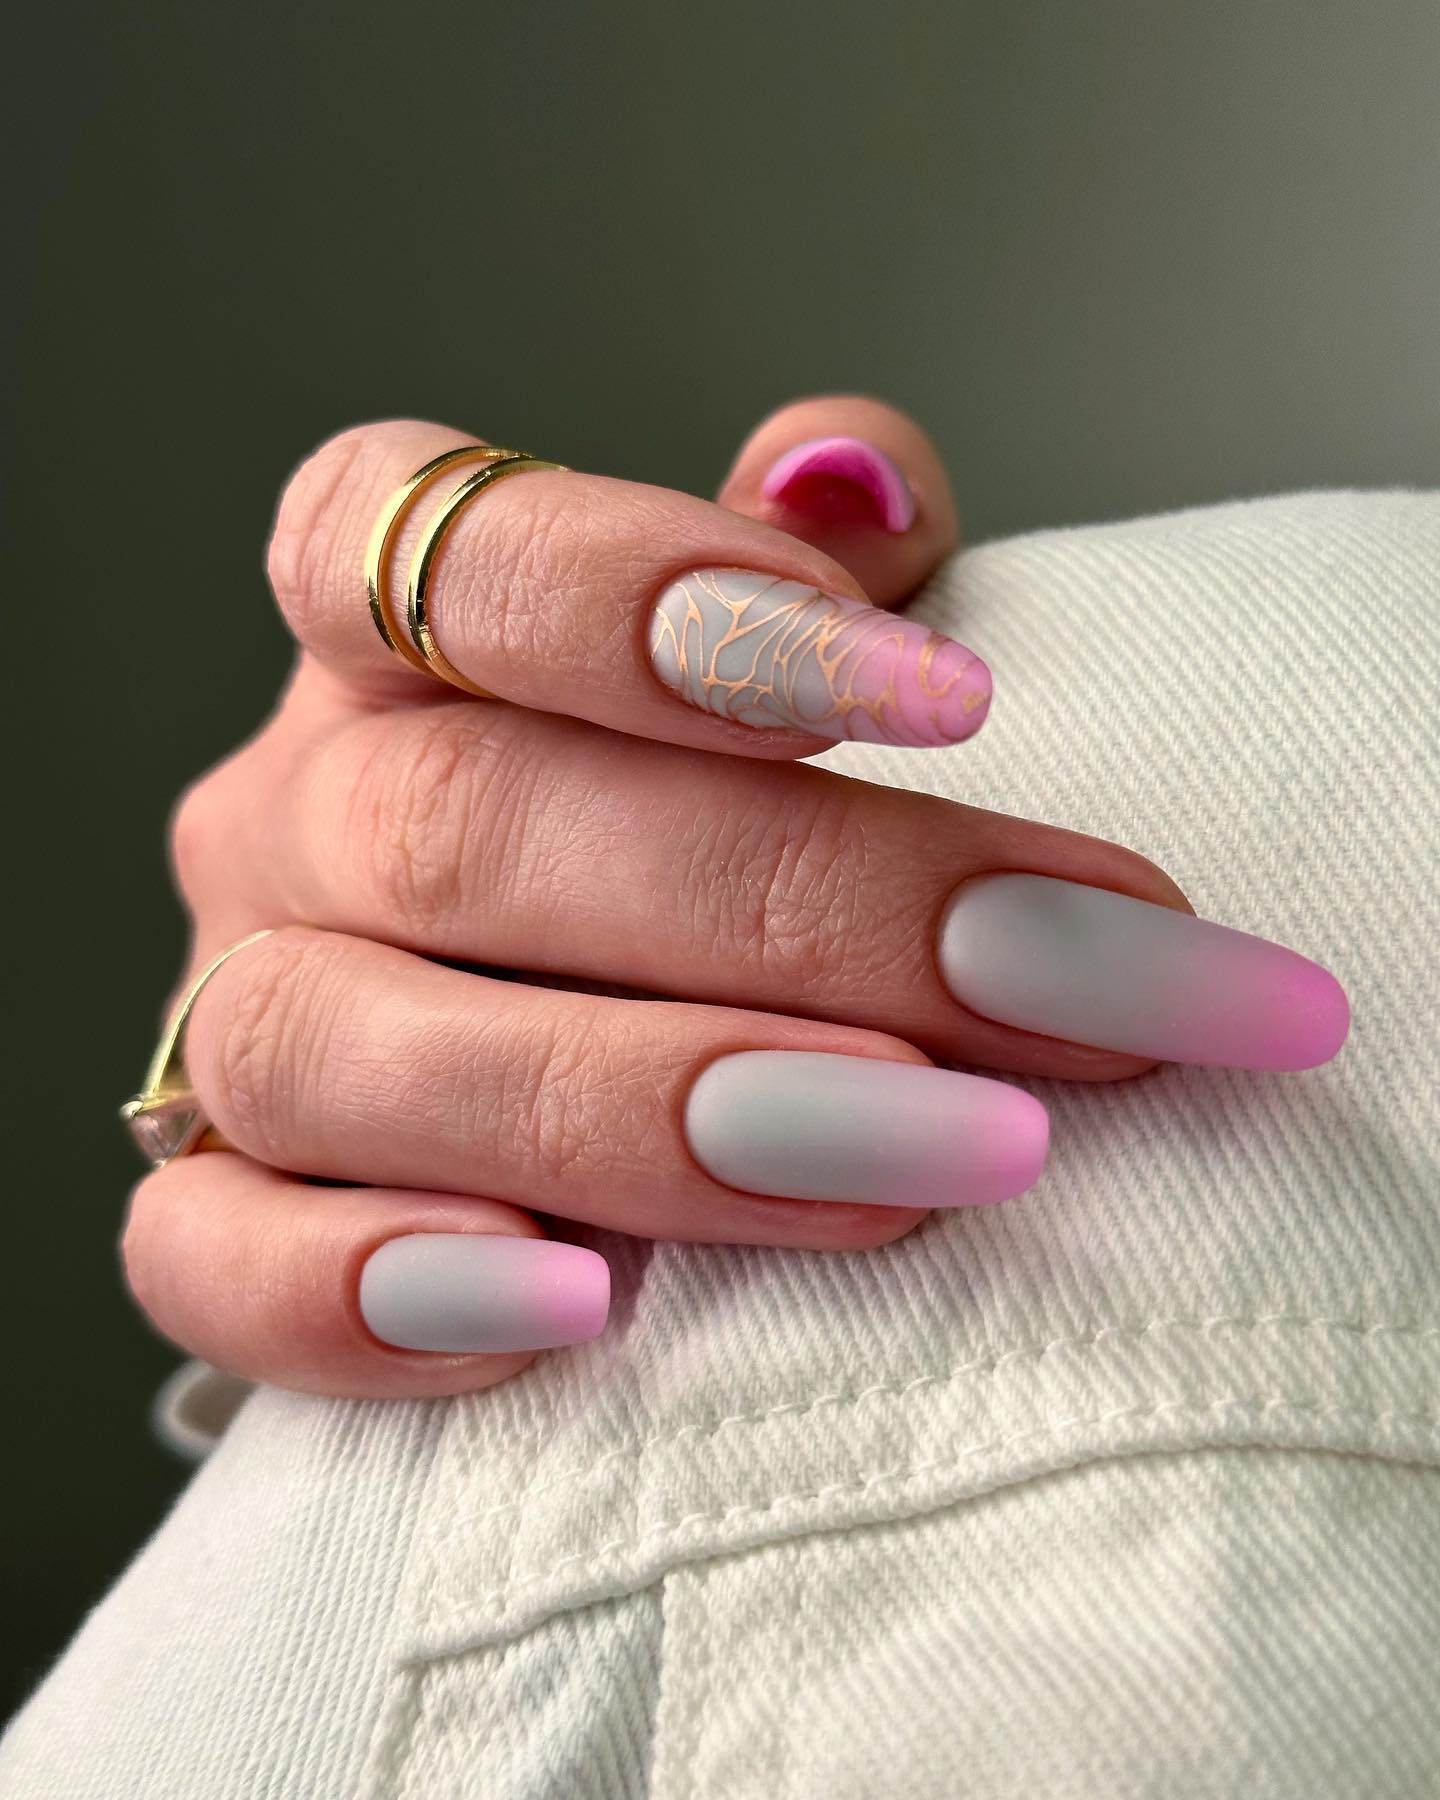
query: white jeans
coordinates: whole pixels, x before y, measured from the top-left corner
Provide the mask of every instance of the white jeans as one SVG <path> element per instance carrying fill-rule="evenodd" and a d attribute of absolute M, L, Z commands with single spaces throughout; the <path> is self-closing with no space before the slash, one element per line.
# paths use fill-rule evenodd
<path fill-rule="evenodd" d="M 989 545 L 955 559 L 917 609 L 975 646 L 996 673 L 995 712 L 975 743 L 947 752 L 842 746 L 833 767 L 1120 839 L 1165 864 L 1203 915 L 1283 941 L 1333 967 L 1351 993 L 1355 1026 L 1337 1062 L 1302 1076 L 1170 1067 L 1116 1086 L 1029 1082 L 1053 1112 L 1051 1166 L 1032 1194 L 997 1208 L 936 1213 L 902 1243 L 859 1255 L 653 1244 L 585 1231 L 615 1268 L 611 1326 L 594 1343 L 551 1354 L 500 1390 L 443 1403 L 366 1405 L 257 1392 L 156 1537 L 89 1621 L 0 1748 L 0 1791 L 10 1800 L 339 1800 L 690 1800 L 1211 1797 L 1395 1800 L 1440 1794 L 1440 1158 L 1437 1123 L 1440 495 L 1329 494 L 1244 504 Z"/>

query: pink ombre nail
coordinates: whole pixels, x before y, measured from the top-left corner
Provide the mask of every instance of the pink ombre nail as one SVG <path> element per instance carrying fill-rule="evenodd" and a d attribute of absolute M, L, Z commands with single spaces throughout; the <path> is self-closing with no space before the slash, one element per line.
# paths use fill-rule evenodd
<path fill-rule="evenodd" d="M 1041 1103 L 1019 1087 L 962 1072 L 840 1054 L 790 1051 L 747 1051 L 720 1057 L 702 1072 L 687 1097 L 685 1135 L 695 1160 L 715 1179 L 745 1192 L 800 1199 L 931 1208 L 988 1204 L 1015 1197 L 1036 1183 L 1048 1149 L 1048 1114 Z"/>
<path fill-rule="evenodd" d="M 833 436 L 803 442 L 781 456 L 766 474 L 760 491 L 768 499 L 786 499 L 799 482 L 821 477 L 855 486 L 869 496 L 886 530 L 896 535 L 907 531 L 914 522 L 916 507 L 914 497 L 900 468 L 883 452 L 865 440 L 849 436 Z"/>
<path fill-rule="evenodd" d="M 1056 1038 L 1162 1060 L 1262 1070 L 1300 1070 L 1324 1063 L 1338 1052 L 1348 1032 L 1349 1006 L 1341 984 L 1324 967 L 1281 945 L 1124 894 L 1081 883 L 1025 873 L 999 872 L 972 877 L 957 888 L 942 922 L 938 966 L 954 998 L 984 1017 Z"/>
<path fill-rule="evenodd" d="M 829 594 L 810 585 L 753 571 L 714 568 L 689 571 L 664 590 L 655 606 L 648 649 L 656 673 L 682 700 L 724 718 L 756 727 L 796 729 L 827 737 L 927 747 L 959 742 L 975 734 L 985 719 L 992 693 L 989 669 L 974 653 L 953 639 L 854 599 Z"/>
<path fill-rule="evenodd" d="M 415 1233 L 391 1239 L 372 1252 L 361 1273 L 359 1303 L 366 1325 L 377 1338 L 396 1347 L 442 1353 L 494 1353 L 571 1345 L 597 1336 L 607 1322 L 610 1289 L 608 1264 L 590 1249 L 551 1240 L 493 1234 Z"/>

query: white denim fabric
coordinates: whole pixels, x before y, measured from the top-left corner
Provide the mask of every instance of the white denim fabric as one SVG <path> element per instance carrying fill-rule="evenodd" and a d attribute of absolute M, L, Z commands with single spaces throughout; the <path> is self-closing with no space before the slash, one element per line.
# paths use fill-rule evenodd
<path fill-rule="evenodd" d="M 615 1302 L 607 1333 L 492 1391 L 446 1403 L 363 1405 L 261 1391 L 247 1401 L 171 1516 L 88 1623 L 0 1748 L 0 1792 L 10 1800 L 332 1800 L 868 1800 L 1188 1800 L 1433 1800 L 1440 1792 L 1440 819 L 1440 494 L 1331 493 L 1246 503 L 985 545 L 952 561 L 915 611 L 972 643 L 994 669 L 997 702 L 979 739 L 947 753 L 846 745 L 824 759 L 836 769 L 1122 840 L 1171 870 L 1202 915 L 1291 944 L 1337 971 L 1353 1000 L 1352 1038 L 1334 1064 L 1297 1076 L 1169 1066 L 1121 1085 L 1024 1082 L 1052 1110 L 1052 1160 L 1032 1194 L 997 1208 L 936 1213 L 899 1244 L 856 1255 L 660 1244 L 577 1231 L 613 1263 Z"/>

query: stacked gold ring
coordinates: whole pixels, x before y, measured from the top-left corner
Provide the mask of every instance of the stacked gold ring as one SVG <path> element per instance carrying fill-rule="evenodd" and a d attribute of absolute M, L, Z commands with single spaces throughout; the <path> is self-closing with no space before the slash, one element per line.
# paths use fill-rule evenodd
<path fill-rule="evenodd" d="M 438 678 L 470 694 L 486 698 L 495 697 L 455 669 L 436 642 L 428 610 L 428 590 L 446 532 L 460 511 L 493 484 L 521 472 L 563 470 L 565 466 L 512 449 L 472 444 L 443 453 L 422 466 L 390 498 L 373 528 L 366 554 L 366 585 L 371 615 L 384 643 L 410 667 Z M 414 503 L 448 472 L 469 462 L 483 465 L 459 484 L 429 518 L 410 561 L 404 631 L 396 628 L 387 572 L 390 553 Z"/>

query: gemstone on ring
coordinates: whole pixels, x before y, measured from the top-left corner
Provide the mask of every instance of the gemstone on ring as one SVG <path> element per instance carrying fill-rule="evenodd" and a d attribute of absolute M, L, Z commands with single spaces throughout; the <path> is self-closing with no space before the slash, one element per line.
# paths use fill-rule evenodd
<path fill-rule="evenodd" d="M 142 1090 L 121 1105 L 120 1115 L 135 1141 L 154 1169 L 197 1148 L 210 1126 L 192 1086 L 184 1058 L 183 1033 L 192 1009 L 206 983 L 232 955 L 273 931 L 268 927 L 252 933 L 225 948 L 198 973 L 173 1010 L 147 1070 Z"/>
<path fill-rule="evenodd" d="M 121 1115 L 143 1156 L 153 1165 L 157 1167 L 192 1149 L 204 1129 L 204 1122 L 193 1093 L 171 1095 L 139 1095 L 126 1102 L 121 1109 Z"/>

